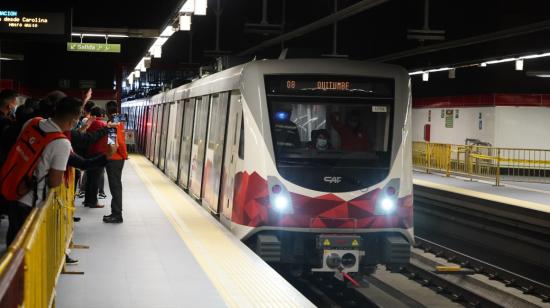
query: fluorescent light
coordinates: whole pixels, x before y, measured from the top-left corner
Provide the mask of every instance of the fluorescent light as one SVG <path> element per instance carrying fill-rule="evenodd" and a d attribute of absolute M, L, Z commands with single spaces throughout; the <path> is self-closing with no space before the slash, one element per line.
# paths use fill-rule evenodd
<path fill-rule="evenodd" d="M 207 0 L 195 0 L 194 6 L 194 14 L 197 15 L 206 15 L 207 13 Z"/>
<path fill-rule="evenodd" d="M 519 59 L 515 61 L 515 68 L 518 72 L 519 71 L 523 70 L 524 65 L 524 61 L 521 59 Z"/>
<path fill-rule="evenodd" d="M 86 33 L 73 33 L 70 35 L 77 37 L 101 37 L 103 38 L 107 36 L 107 37 L 118 38 L 129 38 L 129 36 L 128 35 L 120 34 L 111 34 L 105 33 L 107 34 Z"/>
<path fill-rule="evenodd" d="M 531 59 L 543 57 L 548 57 L 550 56 L 550 52 L 548 53 L 538 54 L 530 55 L 519 57 L 519 59 Z"/>
<path fill-rule="evenodd" d="M 175 31 L 173 27 L 174 26 L 169 25 L 161 32 L 160 36 L 163 37 L 170 37 Z"/>
<path fill-rule="evenodd" d="M 526 74 L 528 76 L 533 77 L 550 78 L 550 71 L 527 71 Z"/>
<path fill-rule="evenodd" d="M 428 72 L 424 72 L 423 74 L 422 72 L 422 80 L 424 81 L 428 81 L 429 79 L 429 74 Z"/>
<path fill-rule="evenodd" d="M 183 5 L 181 9 L 180 10 L 181 13 L 193 13 L 195 5 L 194 4 L 195 0 L 187 0 Z"/>
<path fill-rule="evenodd" d="M 504 58 L 506 59 L 494 60 L 493 60 L 485 62 L 487 64 L 494 64 L 507 62 L 511 62 L 516 60 L 516 58 Z"/>
<path fill-rule="evenodd" d="M 182 31 L 190 31 L 191 29 L 191 16 L 189 15 L 180 15 L 179 20 L 179 30 Z"/>

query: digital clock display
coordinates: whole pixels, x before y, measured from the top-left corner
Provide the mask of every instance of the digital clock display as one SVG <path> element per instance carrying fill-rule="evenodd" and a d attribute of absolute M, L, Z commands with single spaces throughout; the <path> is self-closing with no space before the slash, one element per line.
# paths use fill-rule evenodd
<path fill-rule="evenodd" d="M 59 35 L 64 35 L 66 32 L 66 17 L 64 13 L 42 12 L 34 12 L 15 10 L 4 9 L 0 8 L 0 33 L 36 34 Z"/>
<path fill-rule="evenodd" d="M 291 95 L 295 94 L 308 95 L 325 95 L 381 97 L 393 98 L 394 81 L 390 79 L 380 78 L 352 77 L 338 77 L 340 76 L 327 77 L 321 76 L 317 77 L 313 76 L 266 76 L 266 90 L 268 95 Z"/>

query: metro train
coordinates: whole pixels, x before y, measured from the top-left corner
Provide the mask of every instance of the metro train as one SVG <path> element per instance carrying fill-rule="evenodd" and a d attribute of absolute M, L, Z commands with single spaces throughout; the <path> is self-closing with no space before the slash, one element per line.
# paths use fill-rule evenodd
<path fill-rule="evenodd" d="M 282 59 L 253 61 L 217 72 L 152 97 L 122 102 L 122 112 L 129 114 L 128 129 L 135 130 L 137 148 L 153 163 L 268 263 L 316 272 L 349 273 L 370 273 L 379 263 L 393 266 L 408 263 L 413 235 L 413 223 L 410 80 L 406 71 L 398 66 L 339 59 Z"/>

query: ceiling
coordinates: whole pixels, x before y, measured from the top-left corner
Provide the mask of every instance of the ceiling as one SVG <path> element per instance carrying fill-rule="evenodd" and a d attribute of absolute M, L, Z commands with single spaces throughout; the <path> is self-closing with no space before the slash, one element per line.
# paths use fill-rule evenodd
<path fill-rule="evenodd" d="M 422 29 L 424 14 L 424 0 L 389 0 L 384 3 L 342 20 L 338 24 L 337 52 L 353 59 L 372 59 L 402 51 L 459 40 L 547 20 L 550 2 L 539 0 L 430 1 L 429 25 L 431 29 L 445 30 L 445 41 L 422 42 L 407 39 L 407 29 Z M 98 87 L 109 88 L 115 77 L 116 70 L 122 67 L 133 68 L 145 53 L 153 40 L 138 38 L 109 40 L 123 45 L 121 54 L 68 53 L 64 41 L 8 39 L 0 37 L 2 53 L 23 53 L 26 60 L 21 63 L 2 62 L 2 78 L 11 78 L 36 87 L 56 87 L 59 79 L 85 80 L 97 80 Z M 94 1 L 21 1 L 3 0 L 2 7 L 17 7 L 26 6 L 35 10 L 73 8 L 73 27 L 88 27 L 162 29 L 171 15 L 181 4 L 181 0 L 171 0 L 140 2 L 127 0 L 111 1 L 100 0 Z M 528 34 L 471 45 L 425 53 L 388 61 L 413 69 L 439 66 L 505 56 L 512 54 L 550 50 L 549 29 Z M 192 47 L 190 49 L 191 35 L 187 32 L 178 32 L 164 45 L 162 59 L 154 59 L 153 67 L 177 70 L 189 63 L 207 64 L 214 60 L 204 52 L 215 49 L 216 18 L 213 11 L 218 0 L 209 0 L 208 16 L 193 16 Z M 262 0 L 219 0 L 223 10 L 220 21 L 220 49 L 235 55 L 275 36 L 247 33 L 245 23 L 260 23 L 262 16 Z M 284 31 L 289 32 L 333 13 L 334 0 L 268 0 L 268 22 L 280 25 L 284 20 Z M 329 25 L 280 44 L 265 48 L 244 56 L 262 58 L 278 57 L 282 46 L 313 56 L 333 53 L 333 27 Z M 468 86 L 469 82 L 457 88 L 449 85 L 431 91 L 426 84 L 418 84 L 420 95 L 434 95 L 441 90 L 460 92 L 493 91 L 508 87 L 500 87 L 501 81 L 483 88 L 478 82 L 486 82 L 486 74 L 479 70 L 470 69 L 457 72 L 457 80 L 466 75 L 478 86 Z M 531 78 L 519 83 L 516 92 L 531 90 L 543 91 L 545 83 Z M 543 60 L 530 62 L 525 65 L 550 70 L 550 64 Z M 338 0 L 339 8 L 345 8 L 361 1 L 355 0 Z M 510 78 L 526 78 L 503 67 L 499 68 L 510 72 Z M 100 43 L 104 39 L 94 39 Z M 450 82 L 442 79 L 442 84 Z M 88 43 L 95 40 L 87 38 Z"/>

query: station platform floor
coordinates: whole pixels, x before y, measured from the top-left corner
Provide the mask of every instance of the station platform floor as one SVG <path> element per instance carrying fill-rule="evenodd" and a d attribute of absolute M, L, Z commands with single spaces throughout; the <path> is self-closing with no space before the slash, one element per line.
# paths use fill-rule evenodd
<path fill-rule="evenodd" d="M 73 240 L 75 244 L 89 245 L 89 249 L 72 249 L 70 256 L 79 260 L 79 264 L 65 266 L 68 271 L 81 271 L 85 274 L 61 274 L 56 291 L 56 307 L 65 307 L 223 307 L 314 307 L 311 303 L 274 270 L 237 239 L 215 219 L 143 157 L 134 155 L 124 164 L 123 183 L 124 224 L 106 224 L 102 222 L 102 216 L 110 213 L 110 199 L 102 200 L 105 205 L 105 209 L 90 209 L 81 206 L 82 199 L 77 199 L 77 215 L 83 219 L 76 223 Z"/>
<path fill-rule="evenodd" d="M 415 185 L 427 186 L 440 189 L 503 203 L 530 208 L 546 212 L 550 212 L 550 184 L 540 183 L 512 182 L 508 181 L 502 182 L 501 186 L 495 186 L 494 182 L 465 178 L 458 176 L 452 176 L 448 177 L 439 173 L 432 173 L 428 174 L 420 171 L 414 171 L 413 176 Z"/>

